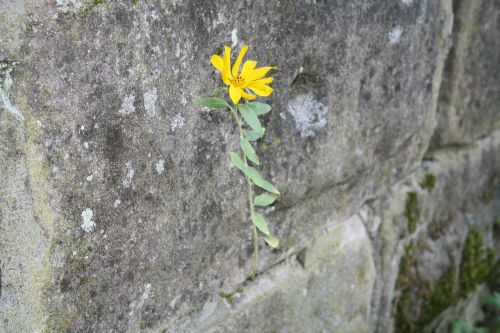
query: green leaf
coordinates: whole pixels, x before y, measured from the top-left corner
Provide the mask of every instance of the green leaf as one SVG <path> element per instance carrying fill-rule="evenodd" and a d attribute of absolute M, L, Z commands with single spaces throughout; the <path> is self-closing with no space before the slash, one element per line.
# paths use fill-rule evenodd
<path fill-rule="evenodd" d="M 239 169 L 247 176 L 251 179 L 254 184 L 260 187 L 269 192 L 279 195 L 279 191 L 270 183 L 262 178 L 258 171 L 254 168 L 246 165 L 237 153 L 231 152 L 230 151 L 229 155 L 230 159 L 235 166 Z"/>
<path fill-rule="evenodd" d="M 459 319 L 453 321 L 452 323 L 451 332 L 454 333 L 469 333 L 472 331 L 472 327 L 470 323 L 464 319 L 463 318 L 459 318 Z"/>
<path fill-rule="evenodd" d="M 278 196 L 274 194 L 265 193 L 255 197 L 254 201 L 254 205 L 263 207 L 268 206 L 274 203 Z"/>
<path fill-rule="evenodd" d="M 258 157 L 255 151 L 251 145 L 246 139 L 242 138 L 240 140 L 240 146 L 245 155 L 249 160 L 258 165 L 259 165 L 260 162 Z"/>
<path fill-rule="evenodd" d="M 264 238 L 267 244 L 272 247 L 275 248 L 279 246 L 279 241 L 276 237 L 269 235 L 268 235 Z"/>
<path fill-rule="evenodd" d="M 230 108 L 229 104 L 224 100 L 216 97 L 211 97 L 207 98 L 199 98 L 195 100 L 196 103 L 203 106 L 213 109 Z"/>
<path fill-rule="evenodd" d="M 251 216 L 252 223 L 256 226 L 258 230 L 259 230 L 263 233 L 268 236 L 270 234 L 269 231 L 267 223 L 264 218 L 262 214 L 258 213 L 253 213 Z"/>
<path fill-rule="evenodd" d="M 252 167 L 246 167 L 246 172 L 244 171 L 245 174 L 252 180 L 254 184 L 263 189 L 267 191 L 278 195 L 280 194 L 278 190 L 269 182 L 263 179 L 256 169 Z"/>
<path fill-rule="evenodd" d="M 262 127 L 257 115 L 253 109 L 249 107 L 245 104 L 241 104 L 237 107 L 240 112 L 240 113 L 245 121 L 255 132 L 263 135 L 264 131 L 264 128 Z"/>
<path fill-rule="evenodd" d="M 259 102 L 251 102 L 246 104 L 255 112 L 255 114 L 258 116 L 268 113 L 271 109 L 271 106 L 265 103 Z"/>
<path fill-rule="evenodd" d="M 250 141 L 255 141 L 259 139 L 263 136 L 265 131 L 257 132 L 253 130 L 249 131 L 247 131 L 246 136 L 247 140 Z"/>
<path fill-rule="evenodd" d="M 496 292 L 486 297 L 485 302 L 485 304 L 492 308 L 494 310 L 500 310 L 500 293 L 498 292 Z"/>
<path fill-rule="evenodd" d="M 232 163 L 239 169 L 243 172 L 245 173 L 246 171 L 247 166 L 245 164 L 238 154 L 237 154 L 233 152 L 229 152 L 229 156 Z"/>

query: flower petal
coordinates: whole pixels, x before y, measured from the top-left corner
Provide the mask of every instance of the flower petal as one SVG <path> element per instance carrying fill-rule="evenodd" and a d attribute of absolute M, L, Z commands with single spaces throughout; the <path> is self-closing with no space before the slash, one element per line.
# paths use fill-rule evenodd
<path fill-rule="evenodd" d="M 243 90 L 241 88 L 231 85 L 229 88 L 229 93 L 230 97 L 234 104 L 238 104 L 242 96 L 242 94 Z"/>
<path fill-rule="evenodd" d="M 242 60 L 244 56 L 248 49 L 248 45 L 244 45 L 241 50 L 234 64 L 232 69 L 232 73 L 234 77 L 238 75 L 239 68 Z"/>
<path fill-rule="evenodd" d="M 225 50 L 223 60 L 223 65 L 222 78 L 225 84 L 230 85 L 230 79 L 232 79 L 230 65 L 230 60 L 231 48 L 227 46 L 223 46 Z"/>
<path fill-rule="evenodd" d="M 271 69 L 275 69 L 275 67 L 262 67 L 253 70 L 245 76 L 245 80 L 248 81 L 254 81 L 263 78 Z"/>
<path fill-rule="evenodd" d="M 211 60 L 212 65 L 218 70 L 222 73 L 223 71 L 223 58 L 218 55 L 212 55 Z"/>
<path fill-rule="evenodd" d="M 248 100 L 253 100 L 257 97 L 256 96 L 248 93 L 243 89 L 242 90 L 242 97 Z"/>
<path fill-rule="evenodd" d="M 270 86 L 263 84 L 253 82 L 246 87 L 248 88 L 256 94 L 260 96 L 269 96 L 273 91 L 273 90 Z"/>
<path fill-rule="evenodd" d="M 256 61 L 251 60 L 244 62 L 240 76 L 244 77 L 249 73 L 256 67 L 257 63 Z"/>
<path fill-rule="evenodd" d="M 254 83 L 261 84 L 268 84 L 272 82 L 273 82 L 273 78 L 272 77 L 269 77 L 265 78 L 253 81 Z"/>

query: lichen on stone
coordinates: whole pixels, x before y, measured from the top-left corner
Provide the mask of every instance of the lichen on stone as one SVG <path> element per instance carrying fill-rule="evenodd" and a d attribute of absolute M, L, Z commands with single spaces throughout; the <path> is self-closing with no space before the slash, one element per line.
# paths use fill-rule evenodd
<path fill-rule="evenodd" d="M 288 111 L 294 118 L 296 125 L 296 127 L 300 132 L 302 138 L 310 137 L 314 137 L 319 130 L 326 126 L 327 122 L 326 115 L 328 111 L 328 107 L 316 99 L 312 93 L 299 95 L 288 102 Z"/>
<path fill-rule="evenodd" d="M 95 222 L 93 220 L 93 212 L 91 209 L 87 208 L 81 214 L 82 219 L 83 221 L 81 225 L 81 228 L 86 232 L 92 232 L 95 226 Z"/>

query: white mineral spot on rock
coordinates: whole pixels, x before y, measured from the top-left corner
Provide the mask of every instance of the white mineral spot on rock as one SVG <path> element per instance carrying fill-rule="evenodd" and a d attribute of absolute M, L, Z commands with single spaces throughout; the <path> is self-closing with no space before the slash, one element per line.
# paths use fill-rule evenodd
<path fill-rule="evenodd" d="M 314 137 L 319 130 L 326 126 L 326 115 L 328 111 L 328 108 L 314 97 L 312 93 L 305 93 L 297 96 L 288 102 L 288 111 L 293 117 L 296 123 L 296 127 L 300 132 L 302 138 L 310 137 Z"/>
<path fill-rule="evenodd" d="M 237 29 L 233 29 L 231 32 L 232 47 L 234 48 L 237 45 L 238 41 L 237 33 Z"/>
<path fill-rule="evenodd" d="M 81 228 L 86 232 L 90 232 L 94 229 L 95 225 L 95 223 L 93 220 L 93 212 L 91 209 L 87 208 L 81 214 L 83 222 L 82 221 Z"/>
<path fill-rule="evenodd" d="M 116 199 L 113 205 L 114 208 L 116 208 L 121 204 L 121 200 L 120 199 Z"/>
<path fill-rule="evenodd" d="M 90 175 L 86 177 L 86 179 L 88 182 L 92 181 L 93 177 L 93 175 Z"/>
<path fill-rule="evenodd" d="M 88 142 L 84 142 L 84 146 L 87 150 L 89 147 L 89 146 Z"/>
<path fill-rule="evenodd" d="M 179 114 L 177 114 L 173 119 L 170 125 L 172 131 L 174 131 L 178 128 L 182 128 L 184 126 L 185 122 L 184 118 Z"/>
<path fill-rule="evenodd" d="M 155 169 L 158 175 L 162 174 L 164 171 L 164 165 L 165 161 L 164 159 L 160 159 L 155 165 Z"/>
<path fill-rule="evenodd" d="M 125 177 L 122 181 L 122 185 L 126 188 L 130 187 L 132 180 L 135 174 L 135 172 L 133 168 L 132 167 L 131 162 L 128 162 L 126 163 L 127 173 Z"/>
<path fill-rule="evenodd" d="M 152 117 L 156 115 L 156 106 L 155 104 L 157 100 L 157 90 L 156 88 L 152 88 L 143 94 L 144 104 L 145 109 L 148 116 Z"/>
<path fill-rule="evenodd" d="M 135 112 L 135 105 L 134 107 L 135 96 L 133 95 L 128 95 L 123 98 L 121 108 L 117 111 L 121 114 L 129 114 Z"/>
<path fill-rule="evenodd" d="M 388 36 L 390 45 L 391 44 L 395 44 L 399 42 L 404 30 L 402 28 L 400 25 L 398 25 L 392 29 L 389 33 Z"/>
<path fill-rule="evenodd" d="M 413 3 L 413 0 L 401 0 L 402 3 L 409 6 L 410 5 Z"/>

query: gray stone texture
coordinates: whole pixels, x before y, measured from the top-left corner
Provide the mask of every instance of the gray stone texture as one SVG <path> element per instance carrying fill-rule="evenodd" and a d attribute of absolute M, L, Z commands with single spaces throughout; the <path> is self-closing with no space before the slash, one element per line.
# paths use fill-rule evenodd
<path fill-rule="evenodd" d="M 328 229 L 323 230 L 300 256 L 300 260 L 288 260 L 281 264 L 270 269 L 261 275 L 255 283 L 249 283 L 230 295 L 222 295 L 209 302 L 198 312 L 164 327 L 169 332 L 325 332 L 329 331 L 350 332 L 362 332 L 368 330 L 371 298 L 375 274 L 369 238 L 360 219 L 356 216 Z"/>
<path fill-rule="evenodd" d="M 494 245 L 493 220 L 499 216 L 499 61 L 499 1 L 404 0 L 400 1 L 252 1 L 0 0 L 0 332 L 233 332 L 391 332 L 398 329 L 395 310 L 402 296 L 400 267 L 407 243 L 415 243 L 410 272 L 404 276 L 415 281 L 414 271 L 421 267 L 430 294 L 447 268 L 459 268 L 463 244 L 468 231 L 476 226 L 484 236 L 486 248 Z M 273 95 L 265 99 L 274 109 L 262 118 L 267 134 L 256 147 L 263 164 L 259 169 L 282 193 L 279 202 L 265 212 L 273 233 L 282 241 L 275 251 L 261 243 L 257 278 L 251 282 L 252 244 L 243 177 L 229 163 L 228 152 L 237 150 L 237 131 L 228 111 L 208 111 L 193 103 L 194 98 L 207 95 L 222 82 L 208 59 L 233 42 L 251 47 L 247 57 L 276 67 Z M 464 298 L 422 326 L 443 329 L 462 308 L 473 314 L 474 302 Z M 415 303 L 404 308 L 408 325 L 418 322 L 425 301 L 414 287 L 404 291 Z M 419 217 L 409 225 L 406 209 L 408 192 L 415 192 L 419 202 L 410 211 Z M 420 185 L 428 172 L 434 175 L 437 183 L 431 192 Z"/>
<path fill-rule="evenodd" d="M 500 2 L 490 0 L 454 0 L 453 43 L 445 65 L 437 115 L 439 122 L 433 138 L 433 146 L 464 145 L 489 134 L 492 130 L 500 128 L 500 114 L 499 110 L 500 100 L 500 69 L 499 65 L 500 45 L 500 40 L 498 32 L 500 28 Z"/>
<path fill-rule="evenodd" d="M 459 275 L 465 238 L 470 230 L 480 230 L 484 236 L 484 248 L 495 248 L 499 251 L 500 235 L 493 232 L 493 221 L 500 216 L 500 169 L 500 131 L 496 131 L 487 138 L 475 142 L 473 147 L 461 150 L 443 149 L 436 151 L 432 158 L 423 162 L 419 168 L 361 210 L 361 214 L 373 239 L 373 245 L 379 259 L 377 266 L 378 278 L 375 289 L 374 300 L 373 325 L 385 332 L 393 332 L 397 304 L 402 295 L 402 286 L 411 285 L 409 292 L 410 301 L 403 311 L 415 325 L 413 330 L 399 326 L 396 332 L 421 332 L 424 326 L 430 331 L 441 323 L 444 328 L 440 331 L 446 332 L 451 319 L 457 319 L 460 315 L 452 311 L 453 316 L 426 318 L 428 322 L 421 326 L 415 324 L 419 321 L 423 321 L 425 305 L 430 304 L 437 282 L 452 270 L 454 275 Z M 426 180 L 431 176 L 435 178 L 435 186 L 430 186 Z M 459 286 L 458 281 L 453 281 L 453 290 L 457 293 Z M 408 198 L 414 193 L 414 204 Z M 449 300 L 454 297 L 450 293 Z"/>

